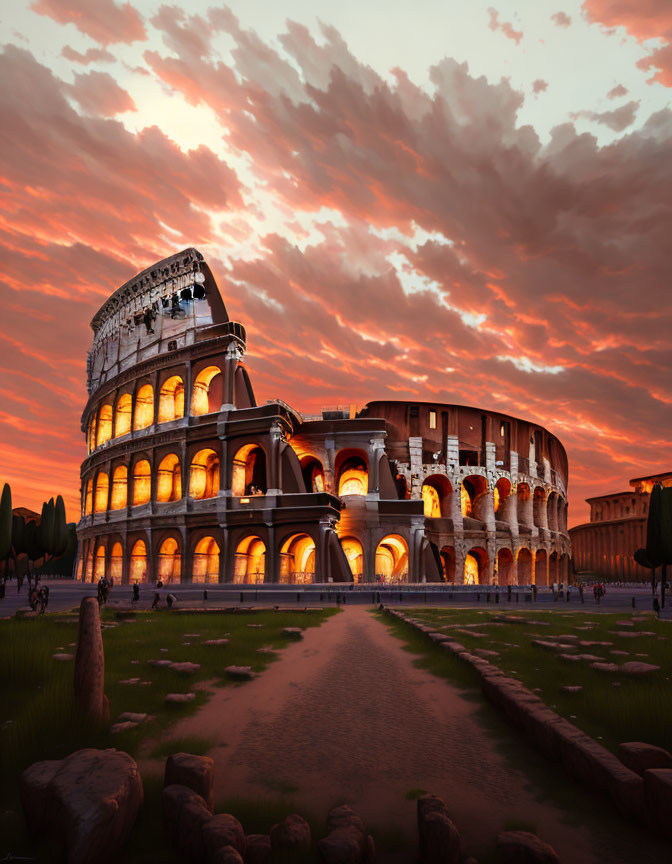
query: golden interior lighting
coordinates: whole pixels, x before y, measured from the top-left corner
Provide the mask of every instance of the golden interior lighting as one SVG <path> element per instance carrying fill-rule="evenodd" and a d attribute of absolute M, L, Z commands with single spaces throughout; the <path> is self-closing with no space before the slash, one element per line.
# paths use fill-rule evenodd
<path fill-rule="evenodd" d="M 220 463 L 217 455 L 213 449 L 204 449 L 197 452 L 193 457 L 190 469 L 189 496 L 195 499 L 211 498 L 217 496 L 220 486 L 219 480 L 220 472 Z"/>
<path fill-rule="evenodd" d="M 265 572 L 265 562 L 266 546 L 258 536 L 251 536 L 246 538 L 239 543 L 234 556 L 234 573 L 233 582 L 239 584 L 263 584 Z"/>
<path fill-rule="evenodd" d="M 98 447 L 112 438 L 113 410 L 112 405 L 106 404 L 101 406 L 98 417 L 97 428 L 96 444 Z"/>
<path fill-rule="evenodd" d="M 113 472 L 112 485 L 112 490 L 110 506 L 111 511 L 125 508 L 127 504 L 128 470 L 125 465 L 118 465 Z"/>
<path fill-rule="evenodd" d="M 479 585 L 479 566 L 477 558 L 469 552 L 465 557 L 464 572 L 464 584 L 471 585 Z"/>
<path fill-rule="evenodd" d="M 191 415 L 202 415 L 219 410 L 220 404 L 213 404 L 215 400 L 214 395 L 215 387 L 213 383 L 216 376 L 221 375 L 221 370 L 215 366 L 210 366 L 199 372 L 192 386 Z"/>
<path fill-rule="evenodd" d="M 106 472 L 99 472 L 96 481 L 94 508 L 94 512 L 97 513 L 105 512 L 107 509 L 109 486 L 109 478 Z"/>
<path fill-rule="evenodd" d="M 151 497 L 151 469 L 148 460 L 140 460 L 134 465 L 133 482 L 133 506 L 143 505 L 149 502 Z"/>
<path fill-rule="evenodd" d="M 368 486 L 368 474 L 365 469 L 357 468 L 351 468 L 342 472 L 339 481 L 339 496 L 352 495 L 366 495 Z"/>
<path fill-rule="evenodd" d="M 460 496 L 461 510 L 463 517 L 472 517 L 472 505 L 471 498 L 467 489 L 465 488 L 464 483 L 462 483 L 460 492 Z"/>
<path fill-rule="evenodd" d="M 201 539 L 197 544 L 194 550 L 192 572 L 192 581 L 195 583 L 215 583 L 219 581 L 219 561 L 220 549 L 213 537 L 209 536 Z"/>
<path fill-rule="evenodd" d="M 388 535 L 380 541 L 376 550 L 375 563 L 375 577 L 387 582 L 405 581 L 408 577 L 408 547 L 404 538 L 398 535 Z"/>
<path fill-rule="evenodd" d="M 175 538 L 169 537 L 163 541 L 159 550 L 158 561 L 158 577 L 165 583 L 172 583 L 180 581 L 181 569 L 181 557 L 179 544 Z"/>
<path fill-rule="evenodd" d="M 112 548 L 110 559 L 110 576 L 116 584 L 121 583 L 123 566 L 123 552 L 121 542 L 115 542 Z"/>
<path fill-rule="evenodd" d="M 84 511 L 84 515 L 91 515 L 93 510 L 93 480 L 89 479 L 86 486 L 85 504 Z"/>
<path fill-rule="evenodd" d="M 439 495 L 437 490 L 432 486 L 426 483 L 422 486 L 422 495 L 424 510 L 424 516 L 427 518 L 441 518 L 441 511 Z"/>
<path fill-rule="evenodd" d="M 363 550 L 361 542 L 353 537 L 341 538 L 341 545 L 348 561 L 353 578 L 355 582 L 360 582 L 363 575 Z"/>
<path fill-rule="evenodd" d="M 497 487 L 495 487 L 493 494 L 494 508 L 494 512 L 497 513 L 500 507 L 501 499 L 499 491 Z"/>
<path fill-rule="evenodd" d="M 134 545 L 131 552 L 129 580 L 131 583 L 142 582 L 146 581 L 147 577 L 147 556 L 146 545 L 143 539 L 138 539 Z"/>
<path fill-rule="evenodd" d="M 116 404 L 116 412 L 115 437 L 119 437 L 130 432 L 132 423 L 132 396 L 127 393 L 120 396 Z"/>
<path fill-rule="evenodd" d="M 101 579 L 105 576 L 105 548 L 103 545 L 99 545 L 96 552 L 94 567 L 94 581 L 97 581 Z"/>
<path fill-rule="evenodd" d="M 175 501 L 181 499 L 182 495 L 181 474 L 181 468 L 179 458 L 176 454 L 169 454 L 160 462 L 157 472 L 157 490 L 156 501 L 162 503 Z"/>
<path fill-rule="evenodd" d="M 315 543 L 309 535 L 302 533 L 292 535 L 284 541 L 281 547 L 280 556 L 280 574 L 279 579 L 280 583 L 309 584 L 314 581 L 315 571 Z"/>
<path fill-rule="evenodd" d="M 91 582 L 93 578 L 93 550 L 91 546 L 91 550 L 87 557 L 85 576 L 85 581 Z"/>
<path fill-rule="evenodd" d="M 184 384 L 181 376 L 172 376 L 164 382 L 160 390 L 158 412 L 158 423 L 168 422 L 184 417 Z"/>
<path fill-rule="evenodd" d="M 148 427 L 152 425 L 154 418 L 154 398 L 153 389 L 150 384 L 144 384 L 138 391 L 136 395 L 133 427 L 134 431 L 140 430 Z"/>
<path fill-rule="evenodd" d="M 266 469 L 266 458 L 264 450 L 256 444 L 250 443 L 240 448 L 234 456 L 232 464 L 232 489 L 234 496 L 251 496 L 265 494 L 267 488 Z"/>
<path fill-rule="evenodd" d="M 87 433 L 87 447 L 89 453 L 93 452 L 96 446 L 96 419 L 95 412 L 89 421 Z"/>

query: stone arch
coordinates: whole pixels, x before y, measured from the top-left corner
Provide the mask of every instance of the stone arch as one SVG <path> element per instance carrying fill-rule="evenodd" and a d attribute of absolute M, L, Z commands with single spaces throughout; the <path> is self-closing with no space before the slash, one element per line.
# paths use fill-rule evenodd
<path fill-rule="evenodd" d="M 124 464 L 119 464 L 113 469 L 112 476 L 110 506 L 110 510 L 118 510 L 126 507 L 128 498 L 128 467 Z"/>
<path fill-rule="evenodd" d="M 301 457 L 300 462 L 302 474 L 307 492 L 325 492 L 325 481 L 324 468 L 322 462 L 316 457 L 310 454 Z"/>
<path fill-rule="evenodd" d="M 489 557 L 486 549 L 482 547 L 472 547 L 465 557 L 464 572 L 464 584 L 468 584 L 479 585 L 488 583 L 488 571 Z"/>
<path fill-rule="evenodd" d="M 517 503 L 517 517 L 519 524 L 530 528 L 534 526 L 532 495 L 530 486 L 527 482 L 517 483 L 516 493 Z"/>
<path fill-rule="evenodd" d="M 456 581 L 456 559 L 455 548 L 452 546 L 443 546 L 440 552 L 444 580 L 451 583 Z"/>
<path fill-rule="evenodd" d="M 133 410 L 133 399 L 131 393 L 123 393 L 118 398 L 116 402 L 115 413 L 115 437 L 120 437 L 130 432 L 132 428 Z"/>
<path fill-rule="evenodd" d="M 558 516 L 559 496 L 557 492 L 551 491 L 548 496 L 546 512 L 547 524 L 550 531 L 557 532 L 558 530 Z"/>
<path fill-rule="evenodd" d="M 422 495 L 425 518 L 449 518 L 451 515 L 451 501 L 453 489 L 449 479 L 445 475 L 435 474 L 425 478 L 422 488 Z"/>
<path fill-rule="evenodd" d="M 493 507 L 496 519 L 501 521 L 505 517 L 509 502 L 512 487 L 510 480 L 501 476 L 496 483 L 493 492 Z"/>
<path fill-rule="evenodd" d="M 153 424 L 154 420 L 154 391 L 151 384 L 147 383 L 141 385 L 136 392 L 133 416 L 133 430 L 136 431 L 147 428 Z"/>
<path fill-rule="evenodd" d="M 96 582 L 105 577 L 106 573 L 106 548 L 103 542 L 99 542 L 95 551 L 94 565 L 93 578 Z"/>
<path fill-rule="evenodd" d="M 181 539 L 171 534 L 163 539 L 158 550 L 158 567 L 157 578 L 166 584 L 175 583 L 179 583 L 181 578 Z"/>
<path fill-rule="evenodd" d="M 570 575 L 570 559 L 568 553 L 562 553 L 559 558 L 559 576 L 561 581 L 565 584 L 569 583 Z"/>
<path fill-rule="evenodd" d="M 121 584 L 123 576 L 123 557 L 124 557 L 122 541 L 116 540 L 111 545 L 109 564 L 109 574 L 115 584 Z"/>
<path fill-rule="evenodd" d="M 364 574 L 364 558 L 363 545 L 357 537 L 350 535 L 339 538 L 344 553 L 347 559 L 354 582 L 361 582 Z"/>
<path fill-rule="evenodd" d="M 190 465 L 189 488 L 189 496 L 194 499 L 202 499 L 216 497 L 220 487 L 220 463 L 218 454 L 211 448 L 203 448 L 193 455 Z"/>
<path fill-rule="evenodd" d="M 84 515 L 91 515 L 93 511 L 93 479 L 89 478 L 86 483 L 86 487 L 84 505 Z"/>
<path fill-rule="evenodd" d="M 131 549 L 130 557 L 129 578 L 129 583 L 139 583 L 147 581 L 148 577 L 148 570 L 147 547 L 145 540 L 139 537 L 134 543 Z"/>
<path fill-rule="evenodd" d="M 266 562 L 266 546 L 263 540 L 257 535 L 252 534 L 242 539 L 237 545 L 234 557 L 233 582 L 239 584 L 259 584 L 265 582 Z"/>
<path fill-rule="evenodd" d="M 93 410 L 89 419 L 87 426 L 87 448 L 89 454 L 96 448 L 96 427 L 97 421 L 96 412 Z"/>
<path fill-rule="evenodd" d="M 262 495 L 266 493 L 268 487 L 267 482 L 267 458 L 265 449 L 259 444 L 255 442 L 250 442 L 238 448 L 232 460 L 231 487 L 234 496 L 238 497 L 245 496 Z"/>
<path fill-rule="evenodd" d="M 502 547 L 498 550 L 497 557 L 497 582 L 501 585 L 509 585 L 513 583 L 513 564 L 514 562 L 512 550 L 507 547 Z"/>
<path fill-rule="evenodd" d="M 554 550 L 549 557 L 549 573 L 548 577 L 549 583 L 554 583 L 562 581 L 560 578 L 559 569 L 559 557 L 557 551 Z"/>
<path fill-rule="evenodd" d="M 533 522 L 536 527 L 543 530 L 548 528 L 548 524 L 546 519 L 547 505 L 547 498 L 545 489 L 540 486 L 536 486 L 534 490 L 533 501 Z"/>
<path fill-rule="evenodd" d="M 517 559 L 517 580 L 519 585 L 527 585 L 533 583 L 532 572 L 533 559 L 531 549 L 524 547 L 518 550 Z"/>
<path fill-rule="evenodd" d="M 366 495 L 368 491 L 368 475 L 369 469 L 367 453 L 363 450 L 354 448 L 341 450 L 337 453 L 334 466 L 337 494 L 341 496 L 352 495 Z"/>
<path fill-rule="evenodd" d="M 460 503 L 463 517 L 478 519 L 485 522 L 484 504 L 488 493 L 488 486 L 486 478 L 481 475 L 470 475 L 462 479 Z"/>
<path fill-rule="evenodd" d="M 172 502 L 181 499 L 182 495 L 182 486 L 181 463 L 178 455 L 174 453 L 169 453 L 160 461 L 157 471 L 157 477 L 156 500 L 160 503 Z"/>
<path fill-rule="evenodd" d="M 280 562 L 279 583 L 308 584 L 313 582 L 315 577 L 315 564 L 316 546 L 314 538 L 309 533 L 300 532 L 292 534 L 285 538 L 280 545 Z"/>
<path fill-rule="evenodd" d="M 96 478 L 94 501 L 94 513 L 102 513 L 106 511 L 108 506 L 109 488 L 109 477 L 107 473 L 103 471 L 99 471 Z"/>
<path fill-rule="evenodd" d="M 398 534 L 389 534 L 382 538 L 376 547 L 375 560 L 375 575 L 377 581 L 390 582 L 408 581 L 409 575 L 409 555 L 408 544 L 404 537 Z"/>
<path fill-rule="evenodd" d="M 134 507 L 148 503 L 151 499 L 151 468 L 149 460 L 145 458 L 139 458 L 134 462 L 133 469 L 133 490 L 132 503 Z"/>
<path fill-rule="evenodd" d="M 113 416 L 113 408 L 111 404 L 107 403 L 101 406 L 98 413 L 96 437 L 96 446 L 100 446 L 108 441 L 112 438 Z"/>
<path fill-rule="evenodd" d="M 195 542 L 192 558 L 192 582 L 199 584 L 210 584 L 219 582 L 220 556 L 220 547 L 215 538 L 211 535 L 207 534 Z"/>
<path fill-rule="evenodd" d="M 540 585 L 548 585 L 548 556 L 546 550 L 542 548 L 536 550 L 535 559 L 535 584 Z"/>
<path fill-rule="evenodd" d="M 192 384 L 191 407 L 191 414 L 197 416 L 220 411 L 223 395 L 223 376 L 221 368 L 216 365 L 210 364 L 201 369 L 196 375 Z"/>
<path fill-rule="evenodd" d="M 169 422 L 184 417 L 184 410 L 185 390 L 183 378 L 179 375 L 172 375 L 162 383 L 159 393 L 158 418 L 158 423 Z"/>

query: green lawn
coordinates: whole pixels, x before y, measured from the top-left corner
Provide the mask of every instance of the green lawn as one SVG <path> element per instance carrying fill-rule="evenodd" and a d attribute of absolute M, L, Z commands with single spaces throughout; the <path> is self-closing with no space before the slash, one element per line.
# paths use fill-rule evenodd
<path fill-rule="evenodd" d="M 452 637 L 471 651 L 498 652 L 483 657 L 533 690 L 552 708 L 609 748 L 615 750 L 621 741 L 643 741 L 672 750 L 672 686 L 672 626 L 649 615 L 630 614 L 493 611 L 419 608 L 407 611 L 410 616 Z M 557 651 L 535 645 L 532 640 L 548 641 L 562 635 L 578 637 L 565 642 L 576 645 L 564 653 L 593 655 L 601 661 L 620 665 L 627 661 L 639 661 L 660 666 L 660 670 L 644 677 L 632 677 L 620 672 L 610 673 L 593 670 L 587 660 L 573 661 L 560 658 Z M 465 683 L 474 683 L 476 672 L 421 635 L 425 657 L 438 673 Z M 410 626 L 394 619 L 393 630 L 405 640 L 409 637 Z M 581 692 L 569 693 L 561 688 L 575 685 L 583 686 Z M 647 632 L 655 635 L 621 636 L 619 632 Z M 523 622 L 505 622 L 506 616 L 518 616 Z M 607 645 L 580 645 L 581 641 L 611 643 Z M 614 650 L 628 654 L 612 654 Z M 624 622 L 635 626 L 618 625 Z"/>
<path fill-rule="evenodd" d="M 172 723 L 196 710 L 209 699 L 209 687 L 242 686 L 229 680 L 224 670 L 229 665 L 250 666 L 259 673 L 277 658 L 273 653 L 258 653 L 260 647 L 282 648 L 292 640 L 281 632 L 284 627 L 313 627 L 321 624 L 337 610 L 188 614 L 165 611 L 137 613 L 128 618 L 109 610 L 103 612 L 105 663 L 105 691 L 110 701 L 111 723 L 123 712 L 146 713 L 152 718 L 130 731 L 116 735 L 79 719 L 73 701 L 74 662 L 53 660 L 53 653 L 76 653 L 77 622 L 72 614 L 0 621 L 0 778 L 0 857 L 7 852 L 34 854 L 35 848 L 27 845 L 18 800 L 18 777 L 23 769 L 37 760 L 61 758 L 82 747 L 115 747 L 136 755 L 142 740 L 165 738 Z M 150 780 L 147 785 L 146 804 L 125 861 L 153 860 L 164 831 L 158 829 L 160 788 Z M 159 759 L 181 748 L 204 754 L 210 746 L 206 739 L 177 740 L 157 743 L 149 755 Z M 148 664 L 150 658 L 201 663 L 201 669 L 191 676 Z M 166 705 L 165 694 L 194 691 L 197 699 L 188 704 Z M 227 637 L 231 641 L 226 646 L 204 646 L 202 641 Z M 207 680 L 209 686 L 201 690 L 194 685 Z M 134 684 L 120 683 L 134 677 L 142 680 Z"/>

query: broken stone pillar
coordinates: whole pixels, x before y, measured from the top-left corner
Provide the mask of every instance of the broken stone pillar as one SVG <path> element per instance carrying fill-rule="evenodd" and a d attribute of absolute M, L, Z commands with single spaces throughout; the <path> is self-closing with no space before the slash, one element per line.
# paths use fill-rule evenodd
<path fill-rule="evenodd" d="M 78 635 L 74 674 L 74 692 L 76 705 L 82 713 L 95 723 L 106 723 L 109 719 L 109 703 L 104 694 L 104 655 L 98 601 L 94 598 L 84 598 L 80 605 Z"/>

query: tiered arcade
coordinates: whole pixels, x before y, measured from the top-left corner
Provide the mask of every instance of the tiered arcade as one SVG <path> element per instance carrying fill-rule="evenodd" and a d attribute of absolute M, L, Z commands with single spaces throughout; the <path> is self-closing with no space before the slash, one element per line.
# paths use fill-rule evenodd
<path fill-rule="evenodd" d="M 437 581 L 488 583 L 544 583 L 567 578 L 569 555 L 566 515 L 567 460 L 561 443 L 540 426 L 497 413 L 455 405 L 374 401 L 354 416 L 336 409 L 310 421 L 279 399 L 258 407 L 243 358 L 246 346 L 245 328 L 229 320 L 211 271 L 198 251 L 190 248 L 149 268 L 124 285 L 106 302 L 93 319 L 94 341 L 88 364 L 89 399 L 81 420 L 89 453 L 82 465 L 82 512 L 77 576 L 90 582 L 106 574 L 118 582 L 163 581 L 262 583 Z"/>

